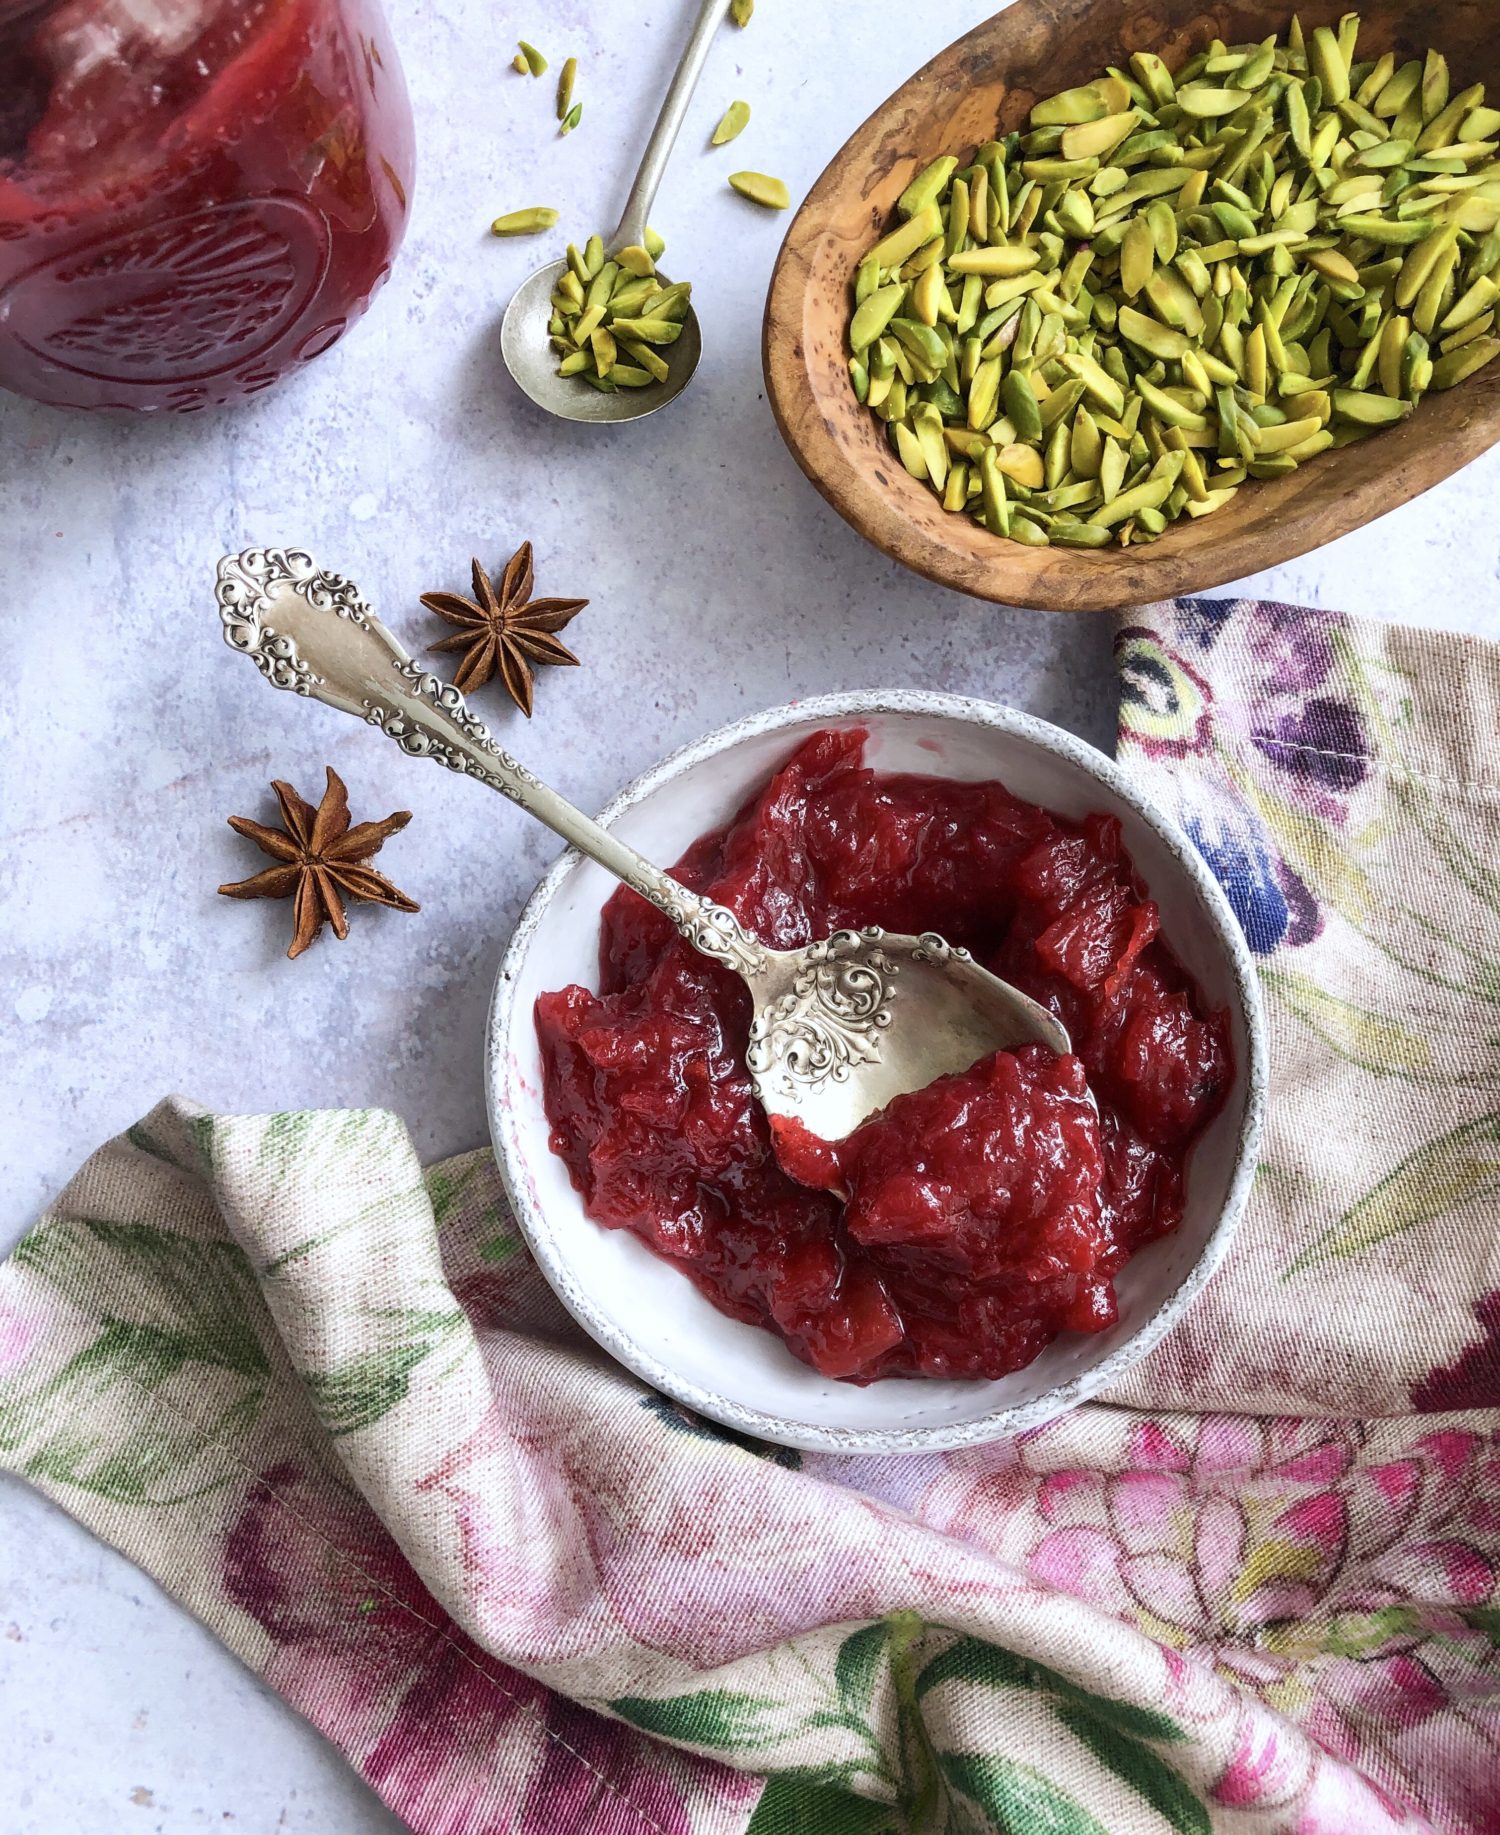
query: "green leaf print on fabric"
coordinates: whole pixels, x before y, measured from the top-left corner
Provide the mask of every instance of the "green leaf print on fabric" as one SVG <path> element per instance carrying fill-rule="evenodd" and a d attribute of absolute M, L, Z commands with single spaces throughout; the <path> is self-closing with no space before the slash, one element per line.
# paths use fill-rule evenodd
<path fill-rule="evenodd" d="M 178 1169 L 186 1171 L 193 1169 L 184 1167 L 176 1155 L 172 1152 L 147 1129 L 143 1122 L 126 1129 L 124 1139 L 139 1151 Z"/>
<path fill-rule="evenodd" d="M 782 1712 L 781 1701 L 728 1690 L 716 1689 L 657 1700 L 637 1697 L 620 1697 L 607 1704 L 612 1712 L 646 1732 L 692 1745 L 724 1750 L 765 1744 L 779 1736 L 779 1730 L 766 1721 Z"/>
<path fill-rule="evenodd" d="M 480 1220 L 484 1233 L 479 1242 L 477 1252 L 479 1261 L 486 1266 L 493 1267 L 505 1264 L 521 1253 L 523 1244 L 518 1233 L 508 1226 L 498 1206 L 488 1206 Z"/>
<path fill-rule="evenodd" d="M 284 1178 L 290 1173 L 309 1144 L 314 1129 L 321 1124 L 326 1125 L 326 1117 L 315 1111 L 299 1111 L 274 1115 L 268 1119 L 261 1139 L 258 1157 L 261 1164 L 270 1167 L 278 1178 Z"/>
<path fill-rule="evenodd" d="M 15 1265 L 59 1288 L 73 1304 L 98 1303 L 102 1327 L 92 1343 L 72 1356 L 47 1382 L 28 1388 L 0 1386 L 0 1449 L 15 1453 L 22 1474 L 130 1504 L 175 1504 L 230 1482 L 217 1460 L 199 1468 L 199 1457 L 219 1443 L 240 1443 L 256 1423 L 271 1374 L 253 1323 L 261 1302 L 241 1251 L 228 1242 L 205 1243 L 147 1225 L 67 1216 L 39 1227 L 16 1250 Z M 110 1425 L 103 1400 L 123 1384 L 131 1389 L 126 1432 Z"/>
<path fill-rule="evenodd" d="M 1185 1739 L 1183 1730 L 1169 1715 L 1087 1692 L 1045 1666 L 982 1640 L 962 1636 L 925 1666 L 916 1686 L 919 1698 L 944 1682 L 957 1681 L 999 1688 L 1019 1688 L 1034 1692 L 1045 1692 L 1084 1711 L 1098 1721 L 1131 1738 L 1173 1743 Z"/>
<path fill-rule="evenodd" d="M 15 1251 L 15 1264 L 48 1281 L 76 1300 L 96 1296 L 103 1314 L 138 1315 L 135 1323 L 180 1347 L 182 1361 L 197 1360 L 259 1376 L 266 1375 L 266 1358 L 252 1321 L 260 1308 L 259 1292 L 247 1260 L 236 1245 L 226 1240 L 205 1242 L 147 1225 L 81 1216 L 64 1216 L 33 1231 Z"/>
<path fill-rule="evenodd" d="M 305 1174 L 311 1163 L 370 1153 L 391 1138 L 392 1118 L 387 1111 L 372 1109 L 334 1111 L 302 1110 L 275 1114 L 264 1118 L 255 1160 L 278 1180 Z M 240 1128 L 235 1128 L 235 1141 L 243 1138 Z"/>
<path fill-rule="evenodd" d="M 1500 1652 L 1500 1605 L 1468 1608 L 1459 1613 L 1467 1625 L 1484 1636 L 1496 1650 Z"/>
<path fill-rule="evenodd" d="M 382 1321 L 391 1321 L 399 1335 L 353 1357 L 329 1372 L 309 1372 L 304 1379 L 326 1429 L 337 1438 L 373 1425 L 408 1397 L 412 1373 L 438 1348 L 469 1325 L 463 1311 L 433 1312 L 399 1310 L 379 1315 Z"/>
<path fill-rule="evenodd" d="M 1312 1027 L 1319 1037 L 1344 1059 L 1378 1075 L 1418 1076 L 1433 1069 L 1432 1049 L 1427 1039 L 1397 1020 L 1375 1013 L 1335 996 L 1304 974 L 1263 966 L 1262 981 L 1294 1013 Z"/>
<path fill-rule="evenodd" d="M 883 1620 L 852 1633 L 841 1645 L 835 1664 L 835 1682 L 843 1711 L 854 1723 L 864 1725 L 867 1716 L 880 1666 L 887 1653 L 891 1634 L 890 1622 Z"/>
<path fill-rule="evenodd" d="M 943 1783 L 936 1752 L 922 1711 L 920 1680 L 917 1667 L 927 1629 L 919 1615 L 911 1610 L 890 1614 L 890 1677 L 896 1704 L 899 1740 L 897 1763 L 900 1785 L 899 1798 L 915 1830 L 923 1831 L 936 1825 L 943 1800 Z"/>
<path fill-rule="evenodd" d="M 904 1819 L 896 1809 L 833 1789 L 806 1784 L 784 1775 L 771 1778 L 760 1800 L 746 1835 L 909 1835 Z"/>
<path fill-rule="evenodd" d="M 41 1394 L 0 1407 L 0 1448 L 34 1440 L 38 1419 L 44 1420 L 40 1442 L 27 1452 L 19 1468 L 25 1477 L 78 1488 L 118 1503 L 163 1506 L 189 1501 L 233 1482 L 238 1475 L 233 1469 L 196 1470 L 198 1457 L 215 1444 L 238 1446 L 253 1427 L 265 1396 L 264 1384 L 241 1385 L 234 1399 L 200 1419 L 176 1408 L 147 1414 L 122 1435 L 87 1426 L 91 1404 L 122 1381 L 148 1391 L 160 1387 L 192 1361 L 179 1344 L 152 1332 L 115 1324 L 68 1364 Z"/>
<path fill-rule="evenodd" d="M 1057 1703 L 1056 1715 L 1104 1767 L 1141 1796 L 1180 1835 L 1211 1835 L 1211 1821 L 1205 1806 L 1178 1772 L 1139 1740 L 1125 1737 L 1075 1701 Z"/>
<path fill-rule="evenodd" d="M 994 1825 L 1005 1835 L 1109 1835 L 1109 1831 L 1079 1802 L 1033 1768 L 1008 1759 L 974 1754 L 945 1754 L 941 1761 L 943 1775 L 950 1785 L 981 1806 Z"/>
<path fill-rule="evenodd" d="M 1355 926 L 1379 913 L 1387 903 L 1371 876 L 1359 865 L 1339 834 L 1311 813 L 1272 791 L 1243 765 L 1226 753 L 1221 760 L 1234 790 L 1257 813 L 1282 853 L 1325 903 L 1331 904 Z"/>
<path fill-rule="evenodd" d="M 426 1174 L 426 1188 L 436 1226 L 441 1229 L 457 1210 L 466 1191 L 471 1187 L 483 1164 L 486 1155 L 476 1154 L 464 1164 L 455 1166 L 451 1163 L 433 1169 Z M 497 1215 L 491 1206 L 491 1215 Z"/>
<path fill-rule="evenodd" d="M 1433 1220 L 1457 1206 L 1500 1193 L 1500 1113 L 1490 1113 L 1462 1125 L 1416 1149 L 1370 1191 L 1346 1211 L 1335 1225 L 1295 1258 L 1286 1270 L 1288 1277 L 1327 1260 L 1355 1256 L 1396 1235 Z"/>
<path fill-rule="evenodd" d="M 314 1256 L 342 1238 L 366 1232 L 372 1223 L 379 1223 L 395 1206 L 406 1205 L 420 1206 L 427 1202 L 425 1187 L 413 1185 L 409 1190 L 397 1193 L 382 1192 L 364 1204 L 351 1210 L 329 1229 L 297 1243 L 264 1262 L 259 1270 L 264 1277 L 274 1277 Z"/>

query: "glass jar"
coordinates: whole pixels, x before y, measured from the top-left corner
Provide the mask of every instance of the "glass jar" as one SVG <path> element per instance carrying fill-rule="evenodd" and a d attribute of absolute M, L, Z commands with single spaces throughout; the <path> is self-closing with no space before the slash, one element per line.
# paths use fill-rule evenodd
<path fill-rule="evenodd" d="M 413 170 L 413 123 L 404 80 L 377 0 L 0 0 L 0 386 L 60 406 L 185 412 L 242 401 L 330 347 L 383 284 L 405 227 Z"/>

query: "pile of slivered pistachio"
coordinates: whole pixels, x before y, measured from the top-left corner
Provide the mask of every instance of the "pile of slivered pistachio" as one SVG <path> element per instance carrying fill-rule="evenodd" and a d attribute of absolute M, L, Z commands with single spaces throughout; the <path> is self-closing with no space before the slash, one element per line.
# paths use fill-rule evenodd
<path fill-rule="evenodd" d="M 1444 58 L 1360 60 L 1357 15 L 1337 26 L 1236 47 L 1216 41 L 1174 74 L 1152 53 L 1034 107 L 1029 132 L 982 144 L 969 164 L 945 156 L 917 176 L 898 202 L 901 223 L 872 247 L 857 270 L 849 368 L 856 395 L 887 423 L 903 466 L 957 511 L 1022 544 L 1091 547 L 1155 540 L 1181 514 L 1202 518 L 1226 505 L 1246 478 L 1267 479 L 1406 418 L 1428 388 L 1452 388 L 1500 354 L 1495 315 L 1500 296 L 1500 110 L 1484 106 L 1483 85 L 1455 90 Z"/>
<path fill-rule="evenodd" d="M 655 264 L 666 245 L 648 228 L 644 244 L 624 248 L 608 261 L 600 236 L 591 236 L 582 251 L 570 243 L 567 249 L 568 268 L 551 296 L 552 314 L 548 328 L 552 348 L 559 357 L 558 374 L 577 377 L 601 391 L 651 386 L 667 379 L 670 367 L 659 351 L 679 338 L 691 296 L 691 283 L 669 284 L 656 275 Z"/>

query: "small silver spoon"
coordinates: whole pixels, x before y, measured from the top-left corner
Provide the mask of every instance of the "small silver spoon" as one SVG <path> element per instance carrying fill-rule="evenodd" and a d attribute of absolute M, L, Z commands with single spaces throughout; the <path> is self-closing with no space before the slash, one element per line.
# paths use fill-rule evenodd
<path fill-rule="evenodd" d="M 696 314 L 690 307 L 679 338 L 662 352 L 670 370 L 667 378 L 649 387 L 602 392 L 573 377 L 558 376 L 558 359 L 550 346 L 547 326 L 553 310 L 550 297 L 567 268 L 566 261 L 553 261 L 535 271 L 516 291 L 503 318 L 501 340 L 504 361 L 517 384 L 536 404 L 558 417 L 579 422 L 624 422 L 651 414 L 675 399 L 691 379 L 701 355 L 701 334 Z M 729 0 L 704 0 L 653 130 L 619 224 L 605 248 L 611 258 L 623 248 L 644 243 L 649 213 L 716 31 L 727 14 Z"/>
<path fill-rule="evenodd" d="M 823 1141 L 839 1141 L 897 1096 L 969 1067 L 1000 1049 L 1040 1041 L 1063 1055 L 1072 1049 L 1066 1030 L 1048 1011 L 934 934 L 917 936 L 846 930 L 792 952 L 767 949 L 726 909 L 685 887 L 575 808 L 504 751 L 468 708 L 458 690 L 416 664 L 372 613 L 351 581 L 321 570 L 305 551 L 252 549 L 219 563 L 216 594 L 225 638 L 272 684 L 355 715 L 384 732 L 412 756 L 428 757 L 501 793 L 660 909 L 694 948 L 743 977 L 754 1005 L 747 1064 L 757 1097 L 771 1116 L 797 1120 Z"/>

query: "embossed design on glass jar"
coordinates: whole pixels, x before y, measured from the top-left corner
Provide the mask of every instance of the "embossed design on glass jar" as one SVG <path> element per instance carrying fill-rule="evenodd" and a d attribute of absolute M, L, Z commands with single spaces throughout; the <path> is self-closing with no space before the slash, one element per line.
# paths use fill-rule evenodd
<path fill-rule="evenodd" d="M 302 315 L 323 280 L 331 236 L 323 213 L 302 199 L 277 197 L 235 201 L 89 241 L 19 275 L 0 295 L 0 320 L 48 325 L 44 341 L 16 338 L 32 354 L 73 373 L 107 383 L 169 383 L 208 379 L 255 361 Z"/>

